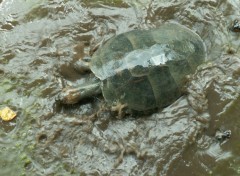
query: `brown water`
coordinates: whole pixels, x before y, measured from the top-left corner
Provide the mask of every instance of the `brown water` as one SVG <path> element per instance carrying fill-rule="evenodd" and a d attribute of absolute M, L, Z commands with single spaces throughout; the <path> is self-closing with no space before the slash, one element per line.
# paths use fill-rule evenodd
<path fill-rule="evenodd" d="M 171 1 L 159 0 L 153 1 L 142 0 L 134 1 L 126 0 L 84 1 L 37 0 L 33 1 L 15 0 L 1 0 L 0 5 L 0 107 L 9 106 L 19 114 L 16 119 L 10 122 L 0 121 L 0 175 L 94 175 L 152 175 L 171 176 L 240 175 L 239 131 L 240 127 L 239 115 L 240 99 L 240 58 L 238 49 L 240 42 L 240 33 L 228 30 L 234 20 L 240 18 L 240 1 L 236 0 L 227 1 L 207 0 L 183 0 Z M 168 107 L 148 117 L 126 117 L 122 119 L 117 119 L 114 114 L 104 108 L 105 104 L 101 96 L 92 98 L 72 106 L 63 106 L 56 101 L 56 97 L 63 87 L 70 85 L 84 84 L 90 75 L 80 73 L 74 69 L 74 61 L 90 56 L 100 45 L 114 35 L 135 29 L 143 28 L 147 29 L 159 26 L 166 21 L 174 21 L 187 26 L 199 34 L 203 39 L 207 47 L 208 61 L 199 68 L 195 74 L 191 76 L 187 94 Z M 224 140 L 216 140 L 216 131 L 231 130 L 231 138 Z"/>

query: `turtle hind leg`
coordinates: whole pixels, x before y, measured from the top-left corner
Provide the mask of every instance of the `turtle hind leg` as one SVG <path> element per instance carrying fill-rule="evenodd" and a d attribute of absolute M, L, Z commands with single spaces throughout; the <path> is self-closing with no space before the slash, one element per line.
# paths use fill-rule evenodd
<path fill-rule="evenodd" d="M 111 108 L 111 111 L 116 112 L 117 112 L 118 116 L 117 114 L 117 118 L 121 119 L 122 118 L 127 114 L 128 114 L 127 107 L 128 107 L 127 104 L 123 104 L 119 102 L 115 103 Z"/>

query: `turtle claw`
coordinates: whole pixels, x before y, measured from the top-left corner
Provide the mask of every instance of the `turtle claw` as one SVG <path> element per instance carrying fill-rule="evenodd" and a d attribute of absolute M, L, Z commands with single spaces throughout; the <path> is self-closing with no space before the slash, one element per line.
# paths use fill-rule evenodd
<path fill-rule="evenodd" d="M 126 110 L 127 104 L 123 104 L 119 102 L 117 102 L 116 105 L 115 105 L 111 107 L 111 111 L 115 112 L 119 113 L 118 114 L 117 118 L 121 119 L 122 118 L 125 116 L 126 112 Z"/>

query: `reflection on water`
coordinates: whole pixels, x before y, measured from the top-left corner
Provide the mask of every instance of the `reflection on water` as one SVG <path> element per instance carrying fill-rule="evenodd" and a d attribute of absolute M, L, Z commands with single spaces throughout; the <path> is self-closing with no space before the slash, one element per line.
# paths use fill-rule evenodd
<path fill-rule="evenodd" d="M 239 108 L 240 104 L 239 91 L 240 62 L 239 58 L 240 33 L 228 29 L 235 19 L 239 18 L 240 1 L 213 1 L 191 0 L 167 1 L 162 0 L 120 1 L 48 1 L 42 0 L 32 1 L 2 0 L 0 6 L 0 108 L 8 106 L 18 112 L 17 118 L 10 123 L 0 122 L 0 175 L 80 175 L 156 175 L 208 175 L 238 175 L 240 170 L 239 147 Z M 194 75 L 190 76 L 187 89 L 189 93 L 178 100 L 170 106 L 148 117 L 135 118 L 129 117 L 119 120 L 105 108 L 105 104 L 101 96 L 92 98 L 78 104 L 64 107 L 55 100 L 62 87 L 85 83 L 89 75 L 80 73 L 75 69 L 74 64 L 76 60 L 89 57 L 100 46 L 113 35 L 139 28 L 151 28 L 156 27 L 169 20 L 181 23 L 195 31 L 202 37 L 207 47 L 208 60 L 212 62 L 202 65 Z M 231 130 L 231 137 L 222 143 L 215 139 L 215 134 L 219 131 Z"/>

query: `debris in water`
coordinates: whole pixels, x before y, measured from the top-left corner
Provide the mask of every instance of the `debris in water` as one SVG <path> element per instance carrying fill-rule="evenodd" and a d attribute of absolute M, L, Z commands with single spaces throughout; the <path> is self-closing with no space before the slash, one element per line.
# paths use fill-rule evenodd
<path fill-rule="evenodd" d="M 16 117 L 17 113 L 16 115 L 16 112 L 15 112 L 8 107 L 6 107 L 0 110 L 0 117 L 1 117 L 3 121 L 9 121 Z"/>

